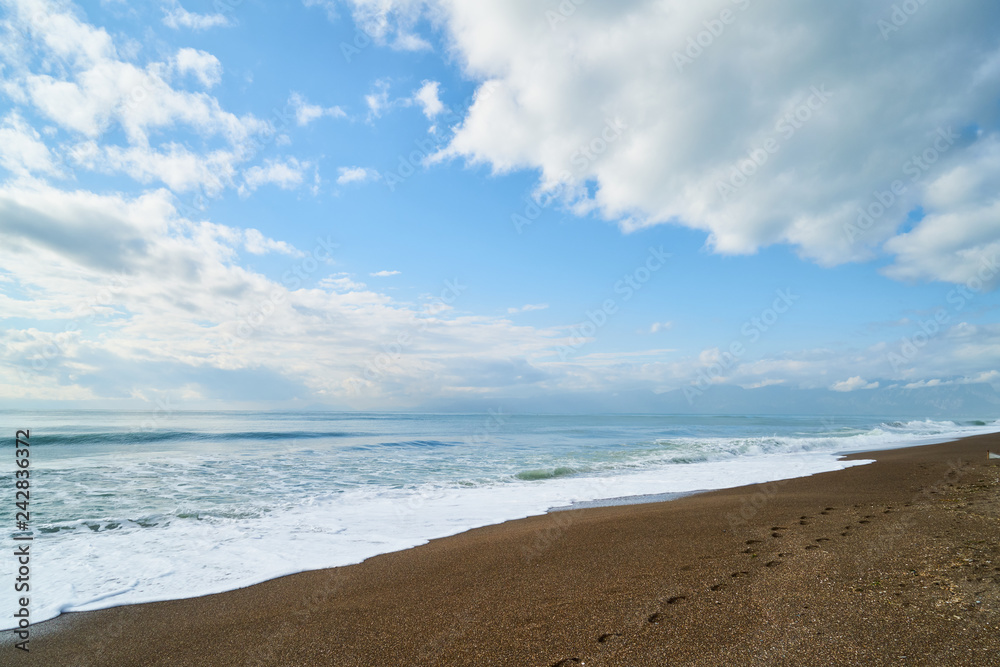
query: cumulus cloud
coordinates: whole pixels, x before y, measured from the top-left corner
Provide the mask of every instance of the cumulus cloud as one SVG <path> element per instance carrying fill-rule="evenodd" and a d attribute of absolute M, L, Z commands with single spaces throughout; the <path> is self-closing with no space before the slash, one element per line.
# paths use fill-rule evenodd
<path fill-rule="evenodd" d="M 60 173 L 53 156 L 46 144 L 42 140 L 40 134 L 27 124 L 17 111 L 11 111 L 0 122 L 0 165 L 15 175 L 25 175 L 33 173 L 54 175 Z"/>
<path fill-rule="evenodd" d="M 567 326 L 515 327 L 508 317 L 471 315 L 451 283 L 419 304 L 401 303 L 344 273 L 330 273 L 332 242 L 323 237 L 308 254 L 256 230 L 187 219 L 167 189 L 131 196 L 61 189 L 34 179 L 72 167 L 128 175 L 143 184 L 212 195 L 232 186 L 245 195 L 266 184 L 301 188 L 314 164 L 287 156 L 248 167 L 259 140 L 274 130 L 265 120 L 229 113 L 210 93 L 182 88 L 217 84 L 222 65 L 209 53 L 188 48 L 172 59 L 142 63 L 62 4 L 11 0 L 6 22 L 33 41 L 0 44 L 4 92 L 15 106 L 0 122 L 0 164 L 15 177 L 0 186 L 0 282 L 18 287 L 0 294 L 0 310 L 37 323 L 0 332 L 0 395 L 76 398 L 135 395 L 144 377 L 197 396 L 216 396 L 248 384 L 281 387 L 289 396 L 356 401 L 359 408 L 415 404 L 429 395 L 493 397 L 530 387 L 549 392 L 619 388 L 680 389 L 700 379 L 749 387 L 774 384 L 856 390 L 896 383 L 918 386 L 979 381 L 999 383 L 1000 349 L 1000 325 L 968 325 L 947 300 L 948 319 L 928 334 L 922 317 L 899 325 L 890 339 L 863 349 L 804 349 L 728 361 L 718 348 L 682 357 L 672 350 L 580 353 L 564 361 L 557 350 L 577 340 Z M 782 242 L 823 265 L 884 255 L 894 279 L 964 282 L 963 304 L 993 286 L 997 229 L 999 37 L 992 28 L 1000 10 L 979 0 L 952 7 L 927 2 L 902 30 L 883 38 L 877 23 L 888 10 L 858 1 L 790 7 L 669 2 L 581 3 L 567 20 L 551 22 L 537 3 L 490 0 L 474 3 L 353 0 L 354 19 L 380 42 L 398 48 L 428 48 L 415 31 L 423 18 L 446 32 L 450 54 L 481 87 L 443 157 L 485 164 L 497 171 L 537 169 L 540 189 L 558 193 L 578 213 L 596 212 L 631 230 L 667 222 L 703 230 L 715 251 L 734 253 Z M 686 55 L 688 46 L 725 7 L 737 18 L 695 56 Z M 410 101 L 431 117 L 439 115 L 439 87 L 427 81 Z M 340 114 L 292 95 L 296 124 Z M 241 264 L 242 251 L 288 263 L 269 277 Z M 32 115 L 48 120 L 66 139 L 48 146 L 23 119 Z M 395 104 L 382 80 L 366 101 L 373 118 Z M 341 184 L 379 177 L 366 167 L 341 167 Z M 187 132 L 204 143 L 163 140 L 166 131 Z M 386 361 L 384 347 L 402 340 L 406 350 Z M 899 223 L 918 205 L 925 215 L 904 228 Z M 177 19 L 177 26 L 198 29 L 196 19 Z M 507 314 L 544 306 L 530 303 Z"/>
<path fill-rule="evenodd" d="M 436 14 L 436 4 L 424 0 L 347 0 L 346 4 L 351 8 L 354 21 L 362 30 L 379 44 L 386 44 L 395 50 L 410 51 L 431 50 L 431 45 L 427 40 L 417 34 L 415 28 L 421 17 L 428 13 Z M 325 8 L 332 21 L 338 18 L 331 0 L 304 0 L 307 6 L 319 6 Z"/>
<path fill-rule="evenodd" d="M 296 92 L 291 95 L 289 102 L 294 108 L 296 117 L 296 121 L 299 126 L 305 126 L 316 120 L 325 116 L 336 118 L 346 117 L 346 113 L 341 107 L 337 106 L 325 108 L 319 105 L 309 103 L 301 94 Z"/>
<path fill-rule="evenodd" d="M 284 160 L 274 159 L 266 159 L 263 165 L 258 165 L 243 171 L 243 182 L 239 188 L 240 196 L 247 196 L 260 187 L 267 184 L 277 185 L 281 189 L 290 190 L 295 189 L 304 182 L 304 172 L 313 167 L 310 162 L 300 161 L 292 156 Z"/>
<path fill-rule="evenodd" d="M 71 162 L 95 171 L 107 173 L 124 173 L 139 182 L 145 184 L 160 181 L 174 191 L 180 193 L 201 190 L 211 195 L 217 194 L 232 183 L 237 172 L 236 165 L 243 160 L 238 152 L 223 149 L 206 153 L 198 153 L 178 143 L 170 142 L 155 148 L 144 146 L 123 147 L 115 145 L 102 146 L 94 141 L 77 143 L 69 152 Z"/>
<path fill-rule="evenodd" d="M 648 332 L 653 334 L 671 329 L 673 326 L 672 322 L 666 321 L 668 322 L 655 322 L 649 327 Z"/>
<path fill-rule="evenodd" d="M 222 66 L 220 62 L 215 56 L 204 51 L 191 48 L 180 48 L 175 56 L 174 65 L 180 75 L 191 74 L 206 88 L 210 88 L 221 82 Z"/>
<path fill-rule="evenodd" d="M 375 180 L 380 176 L 376 169 L 356 166 L 351 167 L 338 167 L 338 173 L 337 184 L 344 185 L 354 183 L 363 183 L 368 181 Z"/>
<path fill-rule="evenodd" d="M 179 216 L 172 196 L 165 188 L 134 197 L 61 190 L 29 178 L 0 186 L 0 280 L 21 287 L 0 297 L 3 313 L 36 320 L 34 326 L 12 327 L 0 334 L 0 396 L 89 399 L 129 396 L 155 376 L 159 390 L 197 393 L 208 400 L 237 397 L 248 382 L 281 390 L 281 396 L 336 401 L 361 408 L 420 405 L 429 398 L 486 398 L 543 393 L 631 390 L 667 391 L 691 386 L 700 378 L 748 387 L 776 384 L 855 391 L 894 382 L 902 384 L 984 381 L 1000 384 L 1000 363 L 1000 325 L 974 326 L 960 320 L 955 313 L 929 336 L 917 321 L 898 338 L 861 349 L 791 350 L 777 355 L 755 356 L 752 349 L 735 361 L 714 347 L 689 357 L 667 349 L 594 353 L 585 346 L 567 360 L 560 359 L 558 348 L 579 342 L 568 328 L 516 326 L 507 318 L 465 314 L 464 291 L 450 280 L 418 304 L 398 302 L 344 272 L 331 272 L 338 248 L 327 236 L 301 249 L 254 231 Z M 275 253 L 287 263 L 270 277 L 240 265 L 240 250 L 254 254 Z M 384 347 L 401 344 L 400 354 L 384 355 Z M 900 355 L 904 362 L 894 368 L 890 354 Z M 538 309 L 542 303 L 514 310 Z"/>
<path fill-rule="evenodd" d="M 200 188 L 211 194 L 231 185 L 238 165 L 252 157 L 258 141 L 273 130 L 270 123 L 250 115 L 238 116 L 223 109 L 217 99 L 204 92 L 192 92 L 174 87 L 172 78 L 192 78 L 205 88 L 213 87 L 221 78 L 222 66 L 216 57 L 204 51 L 184 47 L 167 61 L 153 61 L 143 65 L 121 54 L 107 31 L 84 22 L 68 6 L 45 1 L 16 0 L 9 3 L 8 23 L 11 29 L 34 36 L 30 42 L 12 41 L 0 54 L 4 67 L 4 90 L 17 102 L 71 135 L 64 161 L 82 168 L 108 172 L 121 171 L 145 183 L 155 180 L 182 191 Z M 160 141 L 162 133 L 179 129 L 192 131 L 202 138 L 203 148 Z M 110 130 L 121 128 L 125 143 L 113 142 Z"/>
<path fill-rule="evenodd" d="M 966 159 L 950 167 L 927 184 L 924 202 L 925 216 L 917 227 L 887 240 L 886 249 L 896 255 L 896 262 L 885 270 L 890 277 L 906 280 L 934 279 L 957 283 L 978 282 L 989 288 L 995 287 L 1000 279 L 1000 188 L 1000 136 L 993 136 L 982 140 L 968 149 Z"/>
<path fill-rule="evenodd" d="M 46 322 L 34 327 L 9 327 L 0 336 L 0 397 L 83 399 L 130 397 L 156 377 L 157 391 L 194 393 L 208 400 L 245 396 L 248 383 L 259 389 L 269 387 L 268 399 L 293 398 L 346 401 L 360 407 L 419 402 L 429 393 L 452 396 L 483 385 L 482 369 L 489 367 L 489 386 L 505 387 L 534 373 L 529 357 L 549 343 L 536 329 L 512 326 L 508 321 L 448 313 L 463 293 L 447 284 L 425 305 L 401 304 L 342 273 L 329 273 L 337 248 L 329 237 L 320 237 L 305 256 L 259 232 L 181 218 L 165 189 L 135 197 L 60 190 L 38 182 L 24 182 L 0 187 L 0 277 L 20 285 L 32 298 L 6 294 L 1 298 L 5 312 Z M 239 248 L 254 252 L 285 253 L 288 264 L 271 278 L 239 265 Z M 407 333 L 405 352 L 385 364 L 382 345 L 397 341 Z"/>
<path fill-rule="evenodd" d="M 388 277 L 401 274 L 401 272 L 397 270 L 384 270 L 368 274 L 373 277 Z"/>
<path fill-rule="evenodd" d="M 1000 21 L 1000 7 L 985 0 L 955 6 L 927 2 L 897 30 L 884 30 L 893 8 L 860 0 L 792 7 L 716 0 L 706 3 L 647 1 L 574 4 L 574 11 L 552 19 L 535 3 L 494 0 L 466 4 L 443 0 L 428 7 L 412 2 L 379 2 L 387 22 L 422 11 L 447 27 L 451 49 L 467 72 L 491 92 L 477 96 L 442 157 L 457 157 L 502 172 L 520 168 L 540 171 L 539 189 L 559 193 L 576 213 L 597 212 L 629 231 L 667 222 L 705 231 L 710 248 L 721 253 L 751 253 L 769 244 L 789 244 L 803 257 L 826 265 L 890 255 L 888 275 L 903 279 L 964 280 L 963 264 L 996 248 L 996 191 L 996 144 L 1000 136 L 1000 34 L 991 28 Z M 899 233 L 908 213 L 919 205 L 930 213 L 910 231 Z M 932 239 L 948 228 L 958 231 L 945 248 L 936 249 Z"/>
<path fill-rule="evenodd" d="M 259 255 L 267 254 L 272 252 L 295 256 L 303 256 L 304 254 L 289 244 L 283 241 L 279 241 L 266 237 L 258 230 L 250 228 L 244 231 L 244 248 L 252 254 Z"/>
<path fill-rule="evenodd" d="M 380 117 L 394 107 L 419 107 L 424 115 L 432 121 L 446 109 L 439 97 L 440 83 L 436 81 L 425 80 L 419 89 L 415 90 L 409 97 L 390 98 L 390 80 L 382 78 L 375 81 L 372 85 L 371 91 L 364 97 L 368 110 L 368 121 Z"/>
<path fill-rule="evenodd" d="M 412 100 L 421 107 L 424 114 L 427 118 L 432 120 L 444 110 L 444 106 L 439 97 L 439 91 L 440 83 L 436 81 L 424 81 L 420 89 L 414 93 Z"/>

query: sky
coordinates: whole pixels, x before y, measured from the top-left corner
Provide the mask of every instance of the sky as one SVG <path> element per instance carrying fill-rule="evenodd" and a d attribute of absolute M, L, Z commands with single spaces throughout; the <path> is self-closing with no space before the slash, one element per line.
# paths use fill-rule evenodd
<path fill-rule="evenodd" d="M 0 0 L 0 401 L 11 407 L 415 410 L 531 406 L 599 405 L 602 396 L 683 394 L 692 408 L 710 387 L 812 389 L 836 394 L 979 384 L 1000 389 L 1000 6 L 987 0 L 861 0 L 795 4 L 753 0 L 476 0 L 166 0 L 141 3 Z"/>

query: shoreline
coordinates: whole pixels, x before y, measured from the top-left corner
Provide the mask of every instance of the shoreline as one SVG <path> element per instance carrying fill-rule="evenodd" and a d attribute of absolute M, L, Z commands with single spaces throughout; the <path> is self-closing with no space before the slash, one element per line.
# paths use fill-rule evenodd
<path fill-rule="evenodd" d="M 556 511 L 475 529 L 348 566 L 291 575 L 216 595 L 64 614 L 33 627 L 33 651 L 73 664 L 478 664 L 477 659 L 498 664 L 641 664 L 654 656 L 687 664 L 711 664 L 716 631 L 728 627 L 727 645 L 739 656 L 785 621 L 800 630 L 805 616 L 832 629 L 859 618 L 858 599 L 894 622 L 910 622 L 914 613 L 937 629 L 919 640 L 944 650 L 934 636 L 951 637 L 950 651 L 1000 650 L 1000 513 L 996 510 L 1000 467 L 986 462 L 985 450 L 998 448 L 998 433 L 937 444 L 848 454 L 845 460 L 874 459 L 876 463 L 761 484 L 689 494 L 675 500 Z M 977 640 L 942 630 L 937 603 L 952 604 L 923 588 L 908 605 L 888 605 L 847 585 L 848 575 L 876 565 L 886 571 L 879 582 L 919 568 L 895 569 L 905 555 L 911 565 L 935 551 L 913 551 L 917 544 L 956 547 L 956 539 L 934 538 L 953 517 L 943 515 L 931 496 L 958 492 L 956 484 L 986 475 L 976 498 L 989 511 L 968 520 L 994 569 L 982 571 L 991 592 L 971 608 Z M 888 635 L 872 637 L 868 650 L 849 643 L 872 664 L 925 664 L 882 660 Z M 809 645 L 774 636 L 766 643 L 802 660 L 813 654 Z M 771 619 L 761 627 L 745 619 L 748 608 Z M 805 582 L 826 581 L 822 600 Z M 871 636 L 871 620 L 852 629 Z M 829 640 L 813 639 L 828 658 Z M 14 650 L 6 631 L 0 650 Z M 868 524 L 889 524 L 874 535 Z M 748 652 L 738 664 L 756 664 Z M 842 646 L 850 633 L 832 641 Z"/>
<path fill-rule="evenodd" d="M 560 500 L 543 500 L 512 508 L 506 504 L 511 494 L 496 497 L 497 505 L 508 507 L 502 511 L 488 511 L 457 526 L 446 526 L 437 531 L 427 531 L 396 544 L 350 558 L 327 558 L 304 565 L 293 564 L 223 583 L 212 581 L 206 585 L 205 577 L 154 595 L 132 596 L 130 590 L 136 582 L 134 577 L 118 577 L 118 581 L 133 581 L 127 587 L 108 592 L 106 588 L 89 587 L 89 596 L 84 600 L 45 605 L 44 611 L 34 610 L 35 625 L 57 618 L 60 614 L 107 609 L 120 606 L 196 598 L 236 590 L 286 576 L 311 571 L 354 565 L 375 556 L 417 547 L 430 541 L 460 534 L 469 530 L 554 512 L 581 508 L 639 504 L 666 501 L 690 495 L 751 484 L 760 484 L 841 469 L 847 465 L 839 462 L 839 453 L 807 450 L 797 453 L 767 453 L 740 459 L 712 459 L 663 468 L 685 475 L 703 478 L 705 470 L 713 471 L 707 486 L 692 486 L 688 480 L 678 480 L 676 474 L 665 480 L 640 470 L 636 475 L 613 475 L 609 477 L 566 477 L 565 480 L 575 484 L 572 494 L 585 499 L 573 501 L 562 492 Z M 637 487 L 661 489 L 665 486 L 675 488 L 678 483 L 683 490 L 664 492 L 645 492 L 638 490 L 612 495 L 607 492 L 614 486 L 604 483 L 609 479 L 613 482 L 628 482 L 625 486 L 636 486 L 635 479 L 646 477 Z M 719 479 L 714 471 L 716 466 L 726 466 L 731 474 L 738 474 L 741 481 Z M 776 468 L 774 462 L 756 465 L 773 457 L 788 459 L 786 469 Z M 545 483 L 526 482 L 531 486 L 530 491 L 545 491 Z M 278 550 L 284 545 L 280 540 L 270 539 L 269 544 Z M 739 470 L 741 465 L 757 471 Z M 589 497 L 597 489 L 602 495 Z M 64 586 L 73 584 L 63 579 Z"/>

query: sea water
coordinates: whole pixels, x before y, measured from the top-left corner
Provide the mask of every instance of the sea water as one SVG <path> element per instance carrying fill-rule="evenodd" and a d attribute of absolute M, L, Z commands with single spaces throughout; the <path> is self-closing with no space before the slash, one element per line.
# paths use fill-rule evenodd
<path fill-rule="evenodd" d="M 68 612 L 202 595 L 229 590 L 300 571 L 349 564 L 472 528 L 595 501 L 688 493 L 808 475 L 865 463 L 839 461 L 838 453 L 905 446 L 1000 430 L 998 421 L 905 421 L 836 417 L 608 415 L 604 416 L 202 412 L 132 413 L 101 411 L 33 412 L 0 412 L 0 481 L 4 543 L 0 573 L 0 629 L 14 628 L 16 561 L 14 487 L 15 431 L 30 429 L 30 605 L 32 623 Z"/>

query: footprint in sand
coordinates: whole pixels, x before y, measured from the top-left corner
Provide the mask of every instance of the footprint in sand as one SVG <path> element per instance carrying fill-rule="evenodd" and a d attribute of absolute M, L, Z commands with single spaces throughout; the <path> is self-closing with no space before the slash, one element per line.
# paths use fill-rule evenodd
<path fill-rule="evenodd" d="M 858 524 L 866 524 L 870 523 L 870 521 L 866 519 L 859 520 Z"/>
<path fill-rule="evenodd" d="M 711 591 L 717 591 L 721 590 L 726 587 L 725 586 L 725 585 L 720 583 L 712 586 L 710 588 Z"/>
<path fill-rule="evenodd" d="M 662 613 L 656 612 L 648 617 L 647 622 L 653 624 L 659 623 L 664 617 Z"/>
<path fill-rule="evenodd" d="M 812 544 L 805 546 L 806 551 L 807 550 L 812 550 L 820 548 L 816 545 L 813 545 Z"/>
<path fill-rule="evenodd" d="M 749 572 L 743 571 L 740 571 L 732 573 L 731 577 L 733 578 L 737 578 L 744 577 L 749 575 Z"/>
<path fill-rule="evenodd" d="M 610 641 L 619 639 L 624 636 L 620 633 L 606 633 L 598 637 L 597 641 L 602 644 L 606 643 Z"/>
<path fill-rule="evenodd" d="M 582 664 L 581 660 L 577 658 L 569 658 L 561 660 L 554 663 L 552 663 L 551 667 L 569 667 L 575 665 Z"/>
<path fill-rule="evenodd" d="M 760 540 L 755 540 L 751 539 L 746 541 L 745 544 L 750 545 L 760 543 Z"/>
<path fill-rule="evenodd" d="M 814 541 L 818 542 L 821 542 L 830 541 L 830 538 L 826 538 L 825 537 L 821 538 L 818 538 Z"/>
<path fill-rule="evenodd" d="M 781 534 L 777 532 L 774 532 L 771 534 L 772 538 L 779 538 L 782 536 Z"/>
<path fill-rule="evenodd" d="M 679 596 L 674 596 L 670 598 L 665 602 L 668 604 L 674 604 L 678 602 L 682 601 L 686 599 L 686 596 L 681 595 Z"/>
<path fill-rule="evenodd" d="M 782 530 L 786 530 L 787 528 L 783 526 L 774 526 L 770 529 L 773 531 Z"/>
<path fill-rule="evenodd" d="M 783 562 L 779 560 L 773 560 L 768 562 L 764 565 L 767 567 L 775 567 L 781 564 Z"/>
<path fill-rule="evenodd" d="M 800 520 L 799 523 L 799 525 L 805 526 L 810 524 L 808 522 L 804 520 Z"/>

